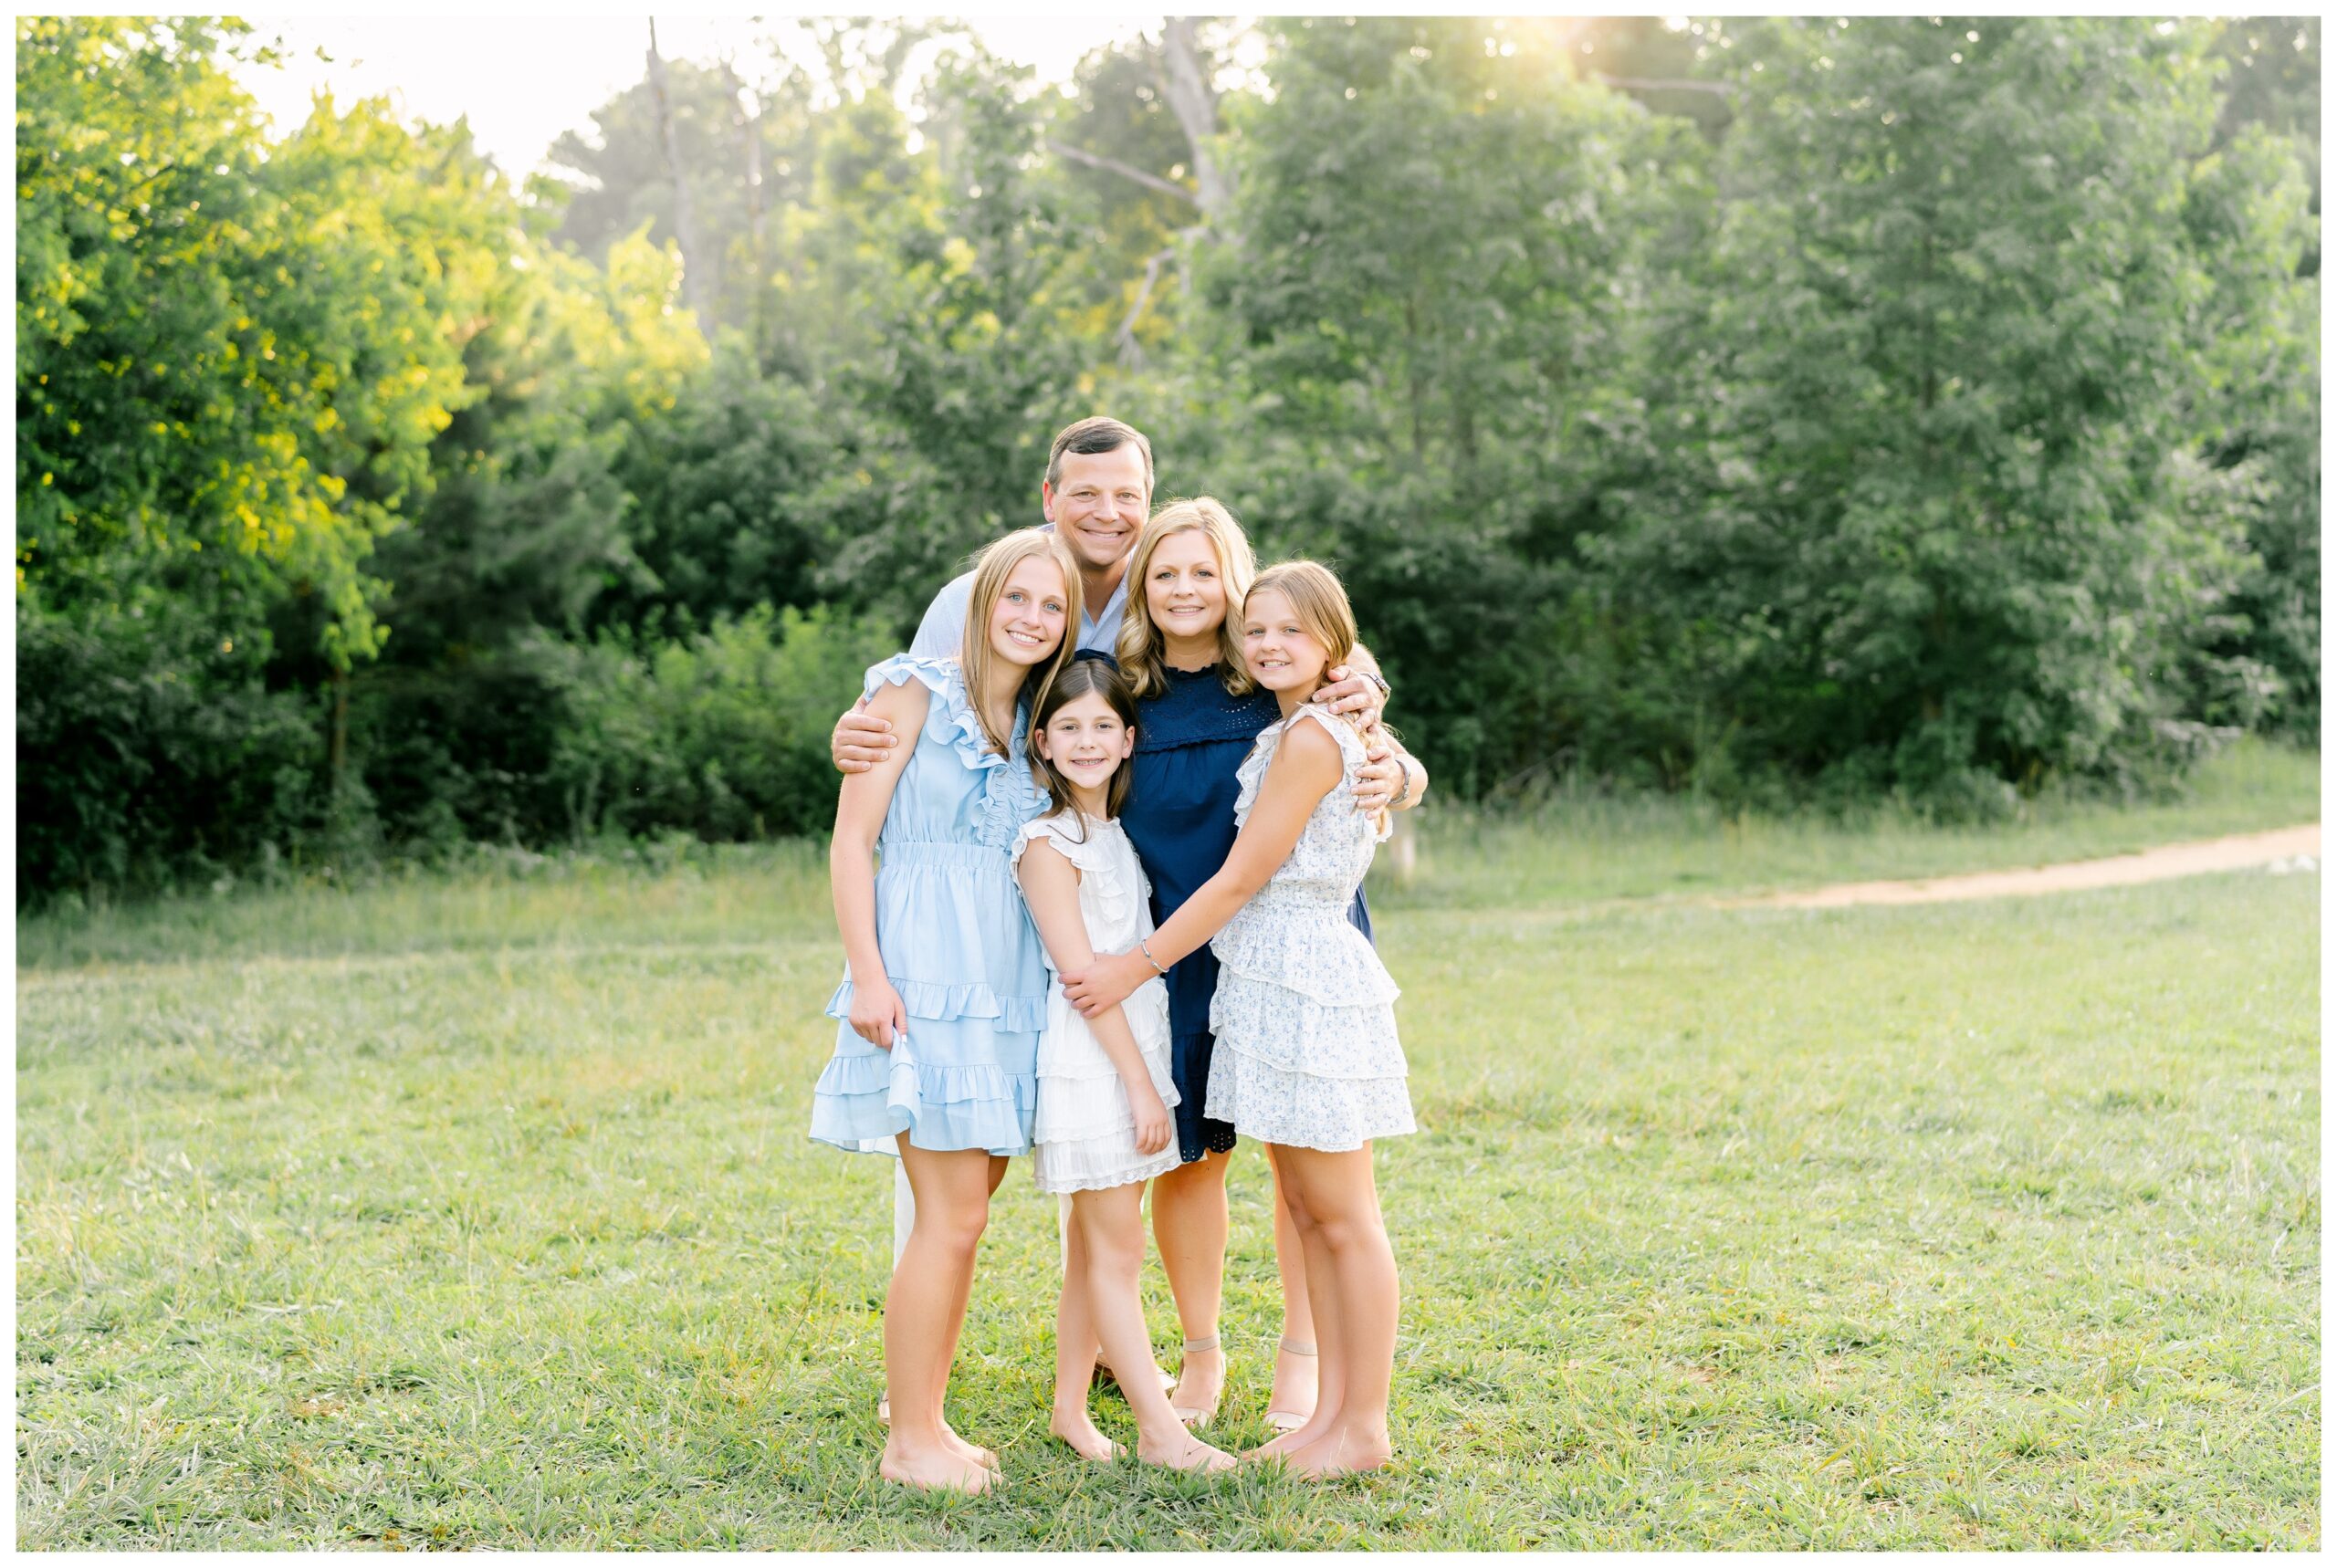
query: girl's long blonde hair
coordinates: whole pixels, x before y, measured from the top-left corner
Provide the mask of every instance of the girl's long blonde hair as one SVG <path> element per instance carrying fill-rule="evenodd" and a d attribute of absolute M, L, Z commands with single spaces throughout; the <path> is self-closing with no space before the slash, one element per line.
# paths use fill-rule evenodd
<path fill-rule="evenodd" d="M 1244 696 L 1255 688 L 1240 652 L 1238 615 L 1256 570 L 1253 554 L 1241 526 L 1218 500 L 1207 497 L 1172 502 L 1155 514 L 1142 529 L 1129 562 L 1126 605 L 1116 650 L 1117 661 L 1137 701 L 1155 696 L 1167 689 L 1163 635 L 1150 615 L 1145 583 L 1154 551 L 1163 540 L 1185 531 L 1200 531 L 1208 538 L 1218 562 L 1226 604 L 1225 619 L 1220 630 L 1221 679 L 1229 695 Z"/>
<path fill-rule="evenodd" d="M 1001 753 L 1011 750 L 1010 738 L 997 734 L 982 700 L 999 658 L 988 636 L 989 622 L 1013 570 L 1025 560 L 1041 558 L 1053 562 L 1063 573 L 1066 612 L 1064 632 L 1053 655 L 1031 667 L 1017 699 L 1035 708 L 1074 648 L 1083 599 L 1079 569 L 1067 546 L 1052 531 L 1032 528 L 1008 533 L 984 549 L 976 560 L 959 660 L 968 693 L 990 745 Z"/>
<path fill-rule="evenodd" d="M 1358 640 L 1358 628 L 1348 599 L 1336 575 L 1319 562 L 1295 559 L 1271 566 L 1253 579 L 1245 600 L 1269 589 L 1284 595 L 1300 625 L 1326 650 L 1326 670 L 1348 663 Z M 1367 734 L 1363 726 L 1350 714 L 1336 716 L 1359 737 Z M 1383 831 L 1390 814 L 1384 806 L 1372 821 Z M 1393 741 L 1393 731 L 1382 730 Z"/>
<path fill-rule="evenodd" d="M 1301 626 L 1326 650 L 1326 670 L 1347 664 L 1358 640 L 1357 623 L 1342 584 L 1330 569 L 1314 560 L 1295 559 L 1276 563 L 1254 576 L 1242 601 L 1269 590 L 1281 593 L 1289 602 Z"/>

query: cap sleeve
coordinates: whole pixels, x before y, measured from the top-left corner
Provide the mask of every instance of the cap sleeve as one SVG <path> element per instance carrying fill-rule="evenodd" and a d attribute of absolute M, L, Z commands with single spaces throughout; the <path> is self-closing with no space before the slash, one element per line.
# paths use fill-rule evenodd
<path fill-rule="evenodd" d="M 1102 841 L 1104 824 L 1090 821 L 1084 839 L 1066 815 L 1058 811 L 1025 823 L 1011 852 L 1017 868 L 1027 846 L 1041 838 L 1051 841 L 1056 850 L 1085 876 L 1098 869 L 1104 851 Z"/>
<path fill-rule="evenodd" d="M 913 681 L 927 686 L 934 699 L 927 722 L 929 730 L 950 745 L 968 767 L 979 768 L 995 768 L 1008 759 L 991 749 L 954 659 L 927 658 L 901 653 L 868 668 L 865 678 L 864 696 L 871 698 L 885 685 L 904 685 Z"/>

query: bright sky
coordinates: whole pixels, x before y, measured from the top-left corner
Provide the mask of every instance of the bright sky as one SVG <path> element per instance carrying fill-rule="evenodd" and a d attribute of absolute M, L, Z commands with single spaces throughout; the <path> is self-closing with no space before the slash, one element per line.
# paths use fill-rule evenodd
<path fill-rule="evenodd" d="M 247 69 L 244 80 L 281 135 L 306 120 L 312 92 L 330 89 L 340 102 L 390 93 L 409 117 L 447 123 L 466 114 L 480 147 L 515 177 L 538 170 L 547 148 L 565 130 L 592 132 L 591 111 L 643 77 L 648 13 L 587 14 L 582 5 L 529 16 L 498 2 L 494 16 L 249 16 L 260 41 L 279 37 L 288 57 L 282 68 Z M 1106 42 L 1159 27 L 1160 16 L 1104 11 L 990 15 L 962 7 L 957 11 L 1000 55 L 1033 67 L 1042 81 L 1065 80 L 1084 53 Z M 659 50 L 670 58 L 714 60 L 727 46 L 744 62 L 764 54 L 756 40 L 793 32 L 791 16 L 765 12 L 760 17 L 657 14 Z"/>

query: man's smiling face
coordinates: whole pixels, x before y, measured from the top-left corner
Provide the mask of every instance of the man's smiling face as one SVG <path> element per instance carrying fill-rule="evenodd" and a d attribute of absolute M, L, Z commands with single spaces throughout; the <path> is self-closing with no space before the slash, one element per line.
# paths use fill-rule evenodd
<path fill-rule="evenodd" d="M 1060 486 L 1043 485 L 1043 510 L 1085 571 L 1101 571 L 1126 560 L 1148 514 L 1149 490 L 1143 455 L 1132 443 L 1097 454 L 1064 453 L 1060 460 Z"/>

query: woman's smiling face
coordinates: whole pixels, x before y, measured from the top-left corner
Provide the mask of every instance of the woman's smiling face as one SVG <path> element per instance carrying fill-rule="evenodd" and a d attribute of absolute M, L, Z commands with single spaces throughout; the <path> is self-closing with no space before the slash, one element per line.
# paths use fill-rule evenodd
<path fill-rule="evenodd" d="M 990 647 L 1001 659 L 1019 666 L 1035 665 L 1053 654 L 1064 633 L 1069 602 L 1062 571 L 1051 556 L 1033 556 L 1014 566 L 992 610 L 988 629 Z"/>
<path fill-rule="evenodd" d="M 1302 624 L 1287 597 L 1273 588 L 1252 591 L 1244 607 L 1242 644 L 1244 663 L 1259 686 L 1277 693 L 1298 690 L 1311 693 L 1320 683 L 1329 665 L 1328 650 Z"/>
<path fill-rule="evenodd" d="M 1164 637 L 1187 643 L 1217 636 L 1223 625 L 1228 610 L 1222 571 L 1209 534 L 1197 528 L 1185 529 L 1161 539 L 1151 551 L 1143 585 L 1148 614 Z"/>

